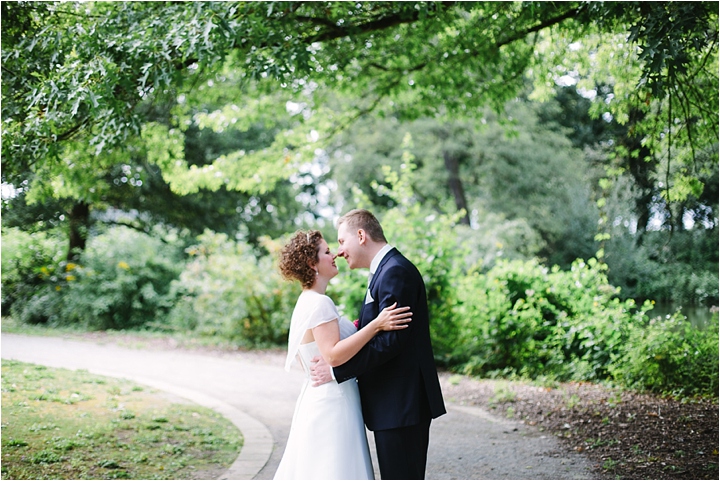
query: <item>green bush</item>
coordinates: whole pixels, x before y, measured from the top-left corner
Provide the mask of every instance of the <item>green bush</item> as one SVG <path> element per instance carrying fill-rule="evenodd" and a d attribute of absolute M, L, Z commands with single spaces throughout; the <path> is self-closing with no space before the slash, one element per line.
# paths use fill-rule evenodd
<path fill-rule="evenodd" d="M 63 321 L 69 323 L 77 323 L 92 329 L 124 329 L 140 327 L 164 317 L 174 304 L 174 296 L 170 291 L 170 284 L 179 274 L 182 269 L 182 261 L 177 247 L 163 242 L 156 238 L 122 227 L 116 227 L 89 240 L 86 250 L 81 255 L 81 265 L 74 268 L 76 276 L 67 286 L 67 292 L 64 297 Z"/>
<path fill-rule="evenodd" d="M 386 213 L 382 220 L 383 224 L 388 226 L 389 239 L 397 239 L 396 247 L 415 264 L 422 275 L 426 287 L 428 306 L 430 317 L 430 329 L 436 361 L 443 366 L 452 363 L 451 353 L 457 344 L 457 325 L 452 307 L 455 302 L 456 293 L 453 285 L 454 279 L 461 275 L 463 252 L 458 244 L 453 227 L 457 220 L 457 216 L 425 212 L 416 204 L 394 209 Z"/>
<path fill-rule="evenodd" d="M 258 257 L 248 245 L 228 239 L 227 235 L 207 231 L 198 238 L 200 243 L 187 249 L 191 259 L 171 288 L 179 300 L 170 313 L 166 329 L 191 331 L 201 336 L 217 336 L 242 346 L 265 346 L 286 343 L 291 313 L 300 291 L 300 286 L 282 279 L 275 264 L 275 255 L 281 243 L 265 240 L 264 245 L 272 254 Z"/>
<path fill-rule="evenodd" d="M 718 304 L 718 263 L 700 268 L 689 264 L 679 263 L 660 265 L 654 270 L 651 278 L 638 290 L 638 294 L 644 297 L 649 297 L 661 301 L 672 302 L 679 305 L 713 306 Z"/>
<path fill-rule="evenodd" d="M 31 234 L 16 228 L 2 228 L 2 315 L 10 314 L 19 321 L 36 324 L 59 321 L 58 315 L 61 310 L 63 289 L 74 278 L 72 272 L 76 265 L 64 261 L 66 246 L 55 232 L 38 232 Z"/>
<path fill-rule="evenodd" d="M 398 174 L 385 169 L 385 186 L 374 186 L 393 201 L 394 208 L 377 213 L 391 243 L 416 264 L 424 279 L 428 296 L 431 335 L 437 363 L 472 375 L 596 381 L 609 380 L 638 389 L 683 395 L 718 395 L 718 313 L 707 330 L 697 330 L 681 314 L 649 320 L 650 300 L 638 307 L 632 299 L 622 300 L 621 290 L 608 281 L 606 265 L 594 259 L 574 261 L 570 270 L 544 267 L 538 260 L 523 260 L 519 251 L 509 261 L 498 244 L 511 244 L 525 237 L 512 231 L 499 242 L 497 234 L 458 225 L 459 214 L 447 214 L 424 207 L 410 189 L 413 166 L 409 156 Z M 15 229 L 3 230 L 2 273 L 2 309 L 23 322 L 77 323 L 94 329 L 148 327 L 222 339 L 239 346 L 262 347 L 285 345 L 292 311 L 301 289 L 299 285 L 282 279 L 275 265 L 283 241 L 265 239 L 262 244 L 269 254 L 259 254 L 246 244 L 207 230 L 187 252 L 188 258 L 182 258 L 178 247 L 130 230 L 118 228 L 90 239 L 78 265 L 63 261 L 63 244 L 50 234 L 27 234 Z M 701 256 L 688 252 L 677 264 L 656 262 L 645 249 L 641 255 L 607 257 L 633 294 L 665 291 L 665 298 L 706 303 L 717 299 L 717 275 L 698 263 Z M 333 280 L 327 292 L 350 320 L 358 315 L 367 285 L 366 271 L 349 271 L 344 262 L 338 262 L 341 274 Z M 687 234 L 676 242 L 705 242 Z M 366 199 L 359 198 L 355 205 L 368 206 Z"/>
<path fill-rule="evenodd" d="M 533 378 L 542 376 L 562 380 L 596 380 L 608 377 L 608 366 L 613 354 L 618 352 L 632 327 L 650 306 L 636 311 L 633 300 L 622 302 L 615 298 L 617 290 L 608 284 L 604 272 L 605 266 L 592 259 L 588 262 L 576 261 L 570 271 L 563 271 L 556 267 L 549 269 L 534 261 L 501 261 L 486 274 L 475 272 L 458 281 L 458 301 L 455 311 L 460 330 L 454 356 L 465 373 L 482 375 L 514 375 Z"/>
<path fill-rule="evenodd" d="M 459 243 L 457 223 L 460 214 L 445 214 L 425 208 L 415 197 L 410 186 L 414 167 L 408 155 L 398 174 L 384 167 L 385 180 L 391 187 L 376 186 L 381 192 L 394 200 L 397 206 L 377 214 L 389 243 L 414 263 L 422 275 L 426 287 L 430 321 L 430 329 L 435 357 L 438 364 L 449 365 L 453 363 L 452 352 L 457 346 L 457 327 L 452 307 L 455 301 L 455 291 L 452 281 L 462 274 L 469 252 Z M 341 272 L 328 291 L 349 319 L 354 319 L 359 314 L 367 287 L 367 270 Z M 356 204 L 362 207 L 368 200 L 360 198 Z M 341 268 L 345 263 L 339 262 Z"/>
<path fill-rule="evenodd" d="M 716 311 L 712 320 L 705 329 L 699 329 L 691 325 L 679 311 L 670 316 L 653 318 L 632 331 L 627 341 L 610 367 L 615 379 L 622 384 L 634 388 L 668 394 L 687 396 L 702 395 L 718 396 L 718 381 L 720 374 L 718 368 L 718 315 Z"/>

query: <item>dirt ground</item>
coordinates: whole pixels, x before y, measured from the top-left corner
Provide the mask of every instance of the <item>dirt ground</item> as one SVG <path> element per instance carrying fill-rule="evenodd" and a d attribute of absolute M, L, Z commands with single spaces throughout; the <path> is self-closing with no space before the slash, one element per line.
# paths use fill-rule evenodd
<path fill-rule="evenodd" d="M 560 438 L 567 449 L 585 453 L 592 461 L 600 479 L 718 479 L 718 404 L 708 401 L 684 402 L 652 395 L 616 390 L 589 383 L 567 383 L 554 388 L 539 387 L 526 383 L 490 380 L 478 380 L 449 373 L 441 373 L 442 389 L 447 400 L 462 404 L 480 406 L 497 415 L 517 419 Z"/>

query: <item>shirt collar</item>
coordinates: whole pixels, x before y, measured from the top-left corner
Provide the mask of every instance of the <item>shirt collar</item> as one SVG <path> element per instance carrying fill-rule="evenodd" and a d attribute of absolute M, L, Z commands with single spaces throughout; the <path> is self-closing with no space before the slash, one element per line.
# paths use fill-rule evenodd
<path fill-rule="evenodd" d="M 381 249 L 375 256 L 371 262 L 370 267 L 370 275 L 374 275 L 380 263 L 385 256 L 389 251 L 393 249 L 393 246 L 389 245 L 390 244 L 385 244 Z"/>

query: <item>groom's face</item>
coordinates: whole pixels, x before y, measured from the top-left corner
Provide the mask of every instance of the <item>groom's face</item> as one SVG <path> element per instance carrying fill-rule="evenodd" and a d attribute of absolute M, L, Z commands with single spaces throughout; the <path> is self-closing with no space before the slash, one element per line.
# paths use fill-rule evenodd
<path fill-rule="evenodd" d="M 360 237 L 358 230 L 350 228 L 347 223 L 342 223 L 338 229 L 338 241 L 339 247 L 337 255 L 339 257 L 344 257 L 347 262 L 350 269 L 366 267 L 362 265 L 362 253 L 361 246 L 359 241 Z"/>

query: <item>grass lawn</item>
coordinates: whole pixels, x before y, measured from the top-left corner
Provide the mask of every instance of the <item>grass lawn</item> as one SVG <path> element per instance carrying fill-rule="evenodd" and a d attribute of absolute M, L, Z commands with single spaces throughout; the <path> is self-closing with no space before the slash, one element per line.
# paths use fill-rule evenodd
<path fill-rule="evenodd" d="M 38 365 L 2 360 L 2 448 L 1 467 L 2 479 L 217 479 L 235 460 L 243 444 L 242 434 L 229 421 L 213 411 L 178 398 L 128 381 L 98 376 L 85 371 L 46 368 Z"/>

